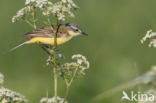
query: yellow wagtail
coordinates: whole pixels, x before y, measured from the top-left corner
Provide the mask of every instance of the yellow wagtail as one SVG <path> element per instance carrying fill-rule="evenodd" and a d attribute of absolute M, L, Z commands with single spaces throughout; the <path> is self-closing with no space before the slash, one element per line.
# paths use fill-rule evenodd
<path fill-rule="evenodd" d="M 48 45 L 53 46 L 54 44 L 54 35 L 53 26 L 46 26 L 48 27 L 44 27 L 34 30 L 31 32 L 24 34 L 24 36 L 29 38 L 28 40 L 11 49 L 10 48 L 9 52 L 14 50 L 21 46 L 26 45 L 24 44 L 40 43 L 44 45 Z M 66 24 L 60 24 L 58 29 L 57 36 L 57 45 L 60 45 L 65 43 L 72 39 L 74 37 L 82 34 L 83 35 L 87 35 L 86 33 L 81 30 L 79 26 L 73 23 L 70 23 Z"/>

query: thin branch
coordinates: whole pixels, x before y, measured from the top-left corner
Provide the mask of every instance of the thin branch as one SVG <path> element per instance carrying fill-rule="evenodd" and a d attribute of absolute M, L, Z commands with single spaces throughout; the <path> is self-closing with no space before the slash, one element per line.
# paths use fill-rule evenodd
<path fill-rule="evenodd" d="M 63 103 L 65 103 L 66 100 L 68 96 L 70 87 L 76 75 L 78 68 L 76 68 L 76 71 L 75 69 L 74 74 L 69 83 L 67 79 L 65 79 L 66 85 L 67 85 L 66 92 Z"/>
<path fill-rule="evenodd" d="M 53 59 L 54 65 L 53 71 L 54 75 L 54 89 L 55 99 L 55 103 L 58 103 L 57 96 L 57 69 L 56 56 L 56 50 L 55 51 L 54 49 L 54 55 Z M 56 49 L 57 48 L 57 34 L 59 26 L 58 28 L 58 26 L 59 22 L 57 18 L 56 25 L 54 25 L 54 48 Z"/>
<path fill-rule="evenodd" d="M 34 28 L 34 26 L 31 22 L 26 19 L 24 21 L 32 27 Z"/>
<path fill-rule="evenodd" d="M 70 86 L 68 86 L 67 85 L 66 92 L 63 103 L 65 103 L 66 100 L 68 96 L 69 92 Z"/>
<path fill-rule="evenodd" d="M 34 10 L 35 10 L 34 8 L 32 13 L 33 21 L 34 29 L 37 29 L 35 17 L 35 13 Z"/>

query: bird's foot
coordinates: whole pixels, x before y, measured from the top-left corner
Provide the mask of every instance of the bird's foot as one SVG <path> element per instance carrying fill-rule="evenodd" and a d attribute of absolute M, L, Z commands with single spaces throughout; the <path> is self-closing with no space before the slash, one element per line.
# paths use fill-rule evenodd
<path fill-rule="evenodd" d="M 53 46 L 52 49 L 52 50 L 57 51 L 57 47 Z"/>

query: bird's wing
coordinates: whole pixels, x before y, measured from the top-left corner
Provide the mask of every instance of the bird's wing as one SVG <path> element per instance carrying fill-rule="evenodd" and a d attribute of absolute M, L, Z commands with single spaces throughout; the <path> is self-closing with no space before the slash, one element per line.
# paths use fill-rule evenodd
<path fill-rule="evenodd" d="M 50 27 L 44 27 L 31 31 L 33 32 L 29 32 L 23 35 L 26 37 L 32 38 L 35 37 L 53 37 L 54 35 L 52 28 L 53 27 L 48 26 Z"/>

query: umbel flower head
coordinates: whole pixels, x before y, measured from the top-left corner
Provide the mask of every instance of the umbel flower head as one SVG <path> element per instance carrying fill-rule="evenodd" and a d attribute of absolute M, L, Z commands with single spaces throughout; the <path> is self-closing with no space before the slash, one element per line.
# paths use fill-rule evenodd
<path fill-rule="evenodd" d="M 71 0 L 61 0 L 59 1 L 54 4 L 52 5 L 54 6 L 51 6 L 47 7 L 47 11 L 46 9 L 44 13 L 43 11 L 43 15 L 48 16 L 51 14 L 59 18 L 58 19 L 58 20 L 63 21 L 64 21 L 67 16 L 71 17 L 71 18 L 75 17 L 72 11 L 76 9 L 77 8 L 79 7 Z"/>
<path fill-rule="evenodd" d="M 40 103 L 55 103 L 55 97 L 49 98 L 43 97 L 40 101 Z M 64 101 L 64 98 L 57 97 L 58 103 L 63 103 Z M 64 102 L 66 103 L 68 102 L 66 101 Z"/>
<path fill-rule="evenodd" d="M 155 39 L 156 35 L 156 32 L 152 32 L 152 30 L 148 30 L 150 31 L 147 31 L 146 35 L 141 39 L 141 43 L 143 43 L 148 39 L 150 39 L 151 40 L 149 44 L 149 47 L 153 47 L 151 46 L 156 47 L 156 37 Z"/>
<path fill-rule="evenodd" d="M 27 98 L 26 100 L 25 97 L 19 93 L 12 91 L 8 89 L 2 87 L 1 89 L 0 87 L 0 103 L 26 103 L 27 102 Z"/>
<path fill-rule="evenodd" d="M 85 75 L 85 70 L 88 69 L 89 69 L 90 65 L 88 59 L 87 61 L 86 57 L 80 54 L 75 54 L 77 55 L 73 55 L 72 58 L 72 59 L 76 60 L 76 62 L 66 63 L 62 64 L 60 67 L 60 74 L 64 79 L 68 79 L 69 80 L 74 77 L 77 78 L 75 77 L 80 77 Z"/>
<path fill-rule="evenodd" d="M 33 10 L 37 10 L 36 9 L 40 11 L 44 16 L 49 17 L 51 15 L 52 15 L 58 18 L 58 20 L 63 21 L 64 21 L 67 16 L 72 17 L 74 17 L 74 15 L 72 11 L 76 9 L 77 8 L 79 7 L 71 0 L 59 0 L 58 2 L 54 3 L 50 2 L 52 1 L 46 0 L 26 0 L 25 3 L 25 7 L 19 10 L 15 16 L 13 16 L 12 21 L 13 23 L 18 21 L 22 19 L 27 19 L 25 18 L 26 16 L 27 15 L 31 13 L 35 11 Z"/>

